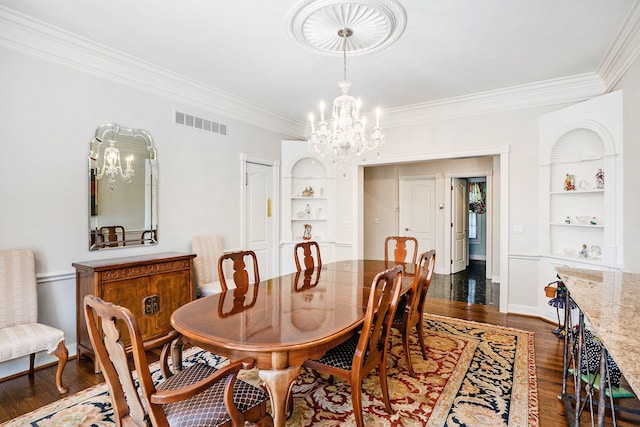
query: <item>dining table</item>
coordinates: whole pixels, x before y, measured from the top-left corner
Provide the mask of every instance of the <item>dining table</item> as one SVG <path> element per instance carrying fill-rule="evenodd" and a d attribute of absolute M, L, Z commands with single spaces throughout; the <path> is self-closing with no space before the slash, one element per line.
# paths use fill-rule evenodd
<path fill-rule="evenodd" d="M 194 300 L 178 308 L 171 316 L 171 324 L 187 342 L 233 360 L 244 358 L 254 358 L 259 378 L 267 387 L 271 401 L 271 410 L 275 426 L 285 426 L 288 396 L 305 360 L 319 358 L 328 350 L 344 341 L 357 332 L 363 322 L 372 282 L 377 273 L 391 268 L 395 265 L 382 260 L 361 259 L 332 262 L 315 269 L 296 272 L 262 280 L 243 289 L 236 288 Z M 407 293 L 413 282 L 413 276 L 405 274 L 402 280 L 402 293 Z"/>

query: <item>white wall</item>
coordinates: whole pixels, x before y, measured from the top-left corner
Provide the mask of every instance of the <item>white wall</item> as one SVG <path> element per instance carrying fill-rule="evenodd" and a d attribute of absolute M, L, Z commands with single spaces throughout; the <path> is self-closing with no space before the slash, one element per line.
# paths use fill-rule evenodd
<path fill-rule="evenodd" d="M 222 234 L 225 248 L 240 248 L 240 152 L 266 160 L 279 160 L 282 135 L 210 113 L 112 81 L 0 46 L 0 165 L 0 249 L 31 248 L 36 252 L 36 267 L 39 278 L 40 320 L 63 329 L 70 354 L 75 354 L 75 281 L 72 262 L 169 251 L 190 252 L 192 237 L 198 234 Z M 159 167 L 159 246 L 88 252 L 88 164 L 89 144 L 98 125 L 110 122 L 126 127 L 145 129 L 154 139 Z M 228 124 L 228 137 L 172 124 L 174 108 Z M 29 367 L 25 360 L 16 368 L 11 363 L 0 365 L 0 377 Z"/>
<path fill-rule="evenodd" d="M 640 222 L 638 218 L 640 207 L 640 199 L 638 195 L 638 184 L 640 180 L 640 172 L 638 162 L 640 156 L 640 59 L 636 60 L 613 90 L 623 89 L 623 132 L 624 144 L 623 177 L 621 184 L 623 191 L 623 229 L 624 233 L 623 250 L 625 271 L 640 273 L 640 245 L 638 241 L 640 237 Z"/>
<path fill-rule="evenodd" d="M 447 203 L 446 188 L 450 183 L 447 174 L 464 174 L 468 176 L 477 176 L 492 170 L 494 166 L 492 156 L 461 159 L 437 160 L 404 164 L 364 167 L 364 258 L 380 259 L 384 257 L 384 241 L 387 236 L 402 233 L 398 228 L 398 212 L 395 208 L 399 206 L 399 177 L 424 175 L 436 177 L 436 206 Z M 446 225 L 451 221 L 444 214 L 449 210 L 437 209 L 435 218 L 436 236 L 435 235 L 437 257 L 436 266 L 436 274 L 449 274 L 449 256 L 445 252 L 445 239 L 449 238 Z M 499 192 L 499 183 L 494 180 L 495 198 Z M 497 215 L 498 206 L 490 206 L 493 215 Z M 419 248 L 421 252 L 431 248 Z M 499 268 L 495 271 L 499 273 Z"/>
<path fill-rule="evenodd" d="M 492 240 L 494 249 L 492 272 L 494 279 L 508 285 L 507 311 L 536 313 L 538 299 L 543 297 L 538 276 L 530 273 L 537 271 L 538 233 L 538 212 L 537 208 L 539 163 L 538 158 L 538 118 L 541 114 L 561 108 L 566 105 L 555 105 L 542 108 L 535 108 L 489 114 L 457 119 L 431 122 L 409 127 L 385 129 L 386 141 L 381 161 L 387 163 L 414 159 L 475 157 L 473 153 L 493 150 L 498 151 L 499 147 L 509 146 L 509 169 L 508 174 L 509 188 L 507 193 L 497 191 L 493 203 L 493 211 L 497 216 L 494 221 Z M 499 209 L 500 198 L 507 198 L 509 222 L 508 248 L 500 248 L 499 236 L 502 220 Z M 444 173 L 454 173 L 468 167 L 468 163 L 451 160 L 450 164 L 445 163 L 438 169 Z M 505 249 L 509 258 L 509 277 L 502 277 L 499 253 Z M 501 175 L 498 159 L 493 161 L 494 187 L 499 188 Z M 514 224 L 522 226 L 522 233 L 512 233 Z M 528 265 L 523 269 L 523 263 Z"/>

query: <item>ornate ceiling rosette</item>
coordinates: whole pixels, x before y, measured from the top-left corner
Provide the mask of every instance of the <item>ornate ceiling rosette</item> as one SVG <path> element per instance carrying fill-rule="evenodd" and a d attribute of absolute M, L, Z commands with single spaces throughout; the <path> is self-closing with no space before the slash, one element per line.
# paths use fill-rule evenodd
<path fill-rule="evenodd" d="M 406 13 L 402 5 L 394 0 L 349 0 L 345 1 L 327 0 L 302 0 L 293 7 L 289 14 L 287 27 L 290 36 L 297 44 L 313 52 L 328 56 L 343 56 L 343 39 L 337 32 L 342 29 L 350 29 L 353 33 L 347 40 L 346 52 L 350 56 L 358 56 L 372 53 L 384 49 L 396 41 L 402 34 L 406 26 Z"/>

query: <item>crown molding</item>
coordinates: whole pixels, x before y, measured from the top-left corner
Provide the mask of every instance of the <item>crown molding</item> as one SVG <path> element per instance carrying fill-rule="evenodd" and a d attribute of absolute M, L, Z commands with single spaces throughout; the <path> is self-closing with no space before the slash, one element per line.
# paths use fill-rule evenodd
<path fill-rule="evenodd" d="M 549 80 L 494 90 L 429 102 L 421 103 L 390 109 L 384 111 L 385 128 L 407 126 L 431 122 L 499 112 L 567 103 L 579 102 L 605 93 L 605 87 L 601 78 L 595 72 L 579 75 Z"/>
<path fill-rule="evenodd" d="M 607 92 L 612 90 L 640 54 L 640 2 L 636 1 L 632 7 L 621 27 L 616 37 L 605 55 L 596 72 L 601 76 L 605 84 Z"/>
<path fill-rule="evenodd" d="M 109 79 L 217 114 L 295 138 L 305 138 L 306 123 L 275 114 L 263 108 L 256 106 L 225 92 L 172 72 L 30 17 L 0 6 L 0 44 L 33 55 Z M 428 102 L 388 109 L 384 111 L 384 127 L 390 128 L 506 111 L 567 103 L 579 102 L 606 93 L 620 79 L 640 53 L 640 2 L 636 2 L 596 73 L 588 73 Z"/>
<path fill-rule="evenodd" d="M 4 7 L 0 5 L 0 44 L 11 48 L 137 88 L 154 94 L 191 105 L 234 119 L 289 136 L 304 135 L 304 124 L 278 115 L 195 80 L 190 79 L 59 28 Z"/>

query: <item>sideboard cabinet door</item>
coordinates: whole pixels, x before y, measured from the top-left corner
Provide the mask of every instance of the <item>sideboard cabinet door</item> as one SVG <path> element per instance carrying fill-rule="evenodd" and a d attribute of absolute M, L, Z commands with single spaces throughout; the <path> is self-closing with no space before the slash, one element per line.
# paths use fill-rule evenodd
<path fill-rule="evenodd" d="M 87 331 L 83 305 L 85 296 L 91 294 L 118 305 L 126 307 L 135 314 L 144 341 L 156 338 L 171 330 L 170 318 L 174 310 L 194 299 L 194 285 L 193 254 L 162 253 L 157 254 L 114 259 L 72 263 L 76 270 L 77 320 L 77 356 L 87 355 L 93 359 L 95 372 L 99 369 Z M 125 344 L 130 341 L 125 328 L 121 328 Z"/>

